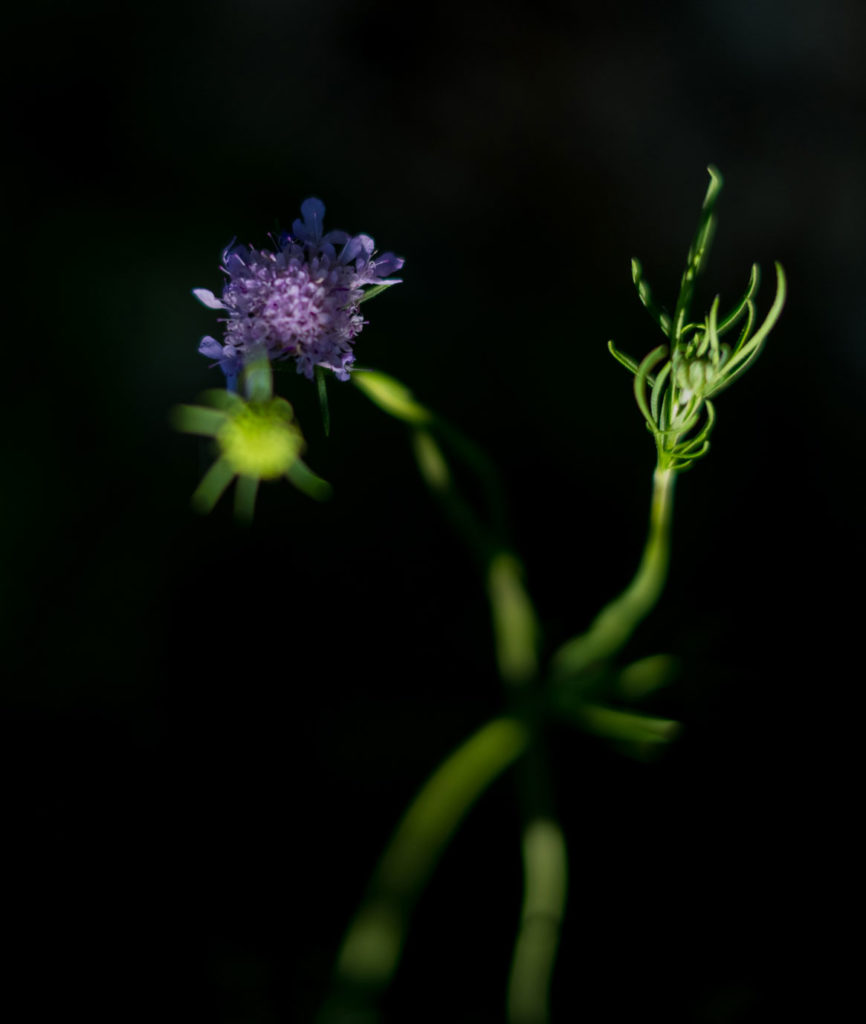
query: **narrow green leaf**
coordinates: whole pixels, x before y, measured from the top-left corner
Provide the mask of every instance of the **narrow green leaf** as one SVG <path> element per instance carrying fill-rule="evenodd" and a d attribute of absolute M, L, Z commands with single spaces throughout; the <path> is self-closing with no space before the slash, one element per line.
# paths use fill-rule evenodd
<path fill-rule="evenodd" d="M 380 283 L 365 291 L 359 301 L 359 305 L 381 294 L 397 282 L 391 282 L 389 283 Z"/>
<path fill-rule="evenodd" d="M 652 386 L 651 397 L 651 411 L 653 420 L 656 424 L 660 424 L 659 415 L 659 401 L 660 397 L 664 392 L 665 383 L 670 375 L 671 369 L 671 363 L 667 362 L 656 378 Z"/>
<path fill-rule="evenodd" d="M 725 390 L 748 370 L 760 354 L 766 341 L 766 335 L 757 346 L 747 345 L 727 364 L 725 375 L 718 385 L 709 393 L 714 396 Z"/>
<path fill-rule="evenodd" d="M 587 730 L 605 738 L 635 742 L 666 743 L 673 739 L 682 727 L 677 721 L 591 703 L 586 703 L 580 706 L 578 713 L 580 719 Z"/>
<path fill-rule="evenodd" d="M 616 360 L 633 374 L 638 373 L 638 362 L 626 354 L 619 351 L 612 340 L 609 340 L 607 346 L 610 353 Z"/>
<path fill-rule="evenodd" d="M 735 326 L 746 310 L 749 302 L 755 298 L 760 282 L 760 269 L 758 264 L 753 264 L 751 269 L 749 283 L 746 291 L 738 303 L 718 324 L 718 334 L 722 336 Z"/>
<path fill-rule="evenodd" d="M 749 341 L 750 344 L 755 346 L 763 342 L 778 320 L 786 300 L 786 278 L 781 264 L 776 261 L 775 266 L 777 277 L 777 285 L 776 294 L 772 305 L 762 325 Z"/>
<path fill-rule="evenodd" d="M 724 379 L 711 394 L 716 394 L 726 388 L 743 374 L 755 360 L 763 347 L 770 332 L 777 322 L 785 303 L 786 295 L 786 280 L 782 266 L 777 261 L 775 265 L 777 274 L 777 288 L 774 301 L 762 325 L 746 344 L 736 349 L 733 357 L 729 360 Z"/>
<path fill-rule="evenodd" d="M 717 329 L 718 315 L 718 311 L 721 297 L 717 294 L 711 306 L 707 321 L 707 326 L 706 335 L 711 353 L 711 360 L 714 367 L 718 367 L 721 355 L 719 338 Z"/>
<path fill-rule="evenodd" d="M 755 304 L 749 299 L 746 304 L 746 318 L 731 355 L 735 356 L 741 352 L 749 337 L 753 328 L 755 319 Z"/>
<path fill-rule="evenodd" d="M 665 335 L 669 337 L 671 326 L 671 319 L 670 314 L 655 302 L 649 285 L 643 276 L 642 266 L 638 260 L 633 257 L 631 264 L 633 282 L 637 289 L 640 300 Z"/>
<path fill-rule="evenodd" d="M 661 345 L 648 354 L 639 365 L 634 382 L 634 392 L 637 403 L 651 429 L 656 432 L 657 427 L 648 404 L 646 396 L 646 384 L 649 373 L 667 354 L 667 346 Z"/>
<path fill-rule="evenodd" d="M 330 431 L 330 418 L 326 375 L 324 369 L 320 366 L 316 366 L 315 373 L 318 397 L 322 419 L 323 429 L 325 437 L 329 437 Z"/>
<path fill-rule="evenodd" d="M 669 684 L 679 670 L 679 662 L 672 655 L 658 654 L 637 660 L 621 670 L 615 681 L 615 687 L 621 696 L 629 700 L 638 700 Z"/>
<path fill-rule="evenodd" d="M 710 176 L 710 182 L 703 202 L 697 230 L 689 249 L 673 319 L 673 342 L 679 345 L 683 328 L 693 296 L 696 279 L 707 262 L 715 226 L 714 208 L 723 184 L 722 176 L 714 166 L 710 165 L 707 169 Z"/>

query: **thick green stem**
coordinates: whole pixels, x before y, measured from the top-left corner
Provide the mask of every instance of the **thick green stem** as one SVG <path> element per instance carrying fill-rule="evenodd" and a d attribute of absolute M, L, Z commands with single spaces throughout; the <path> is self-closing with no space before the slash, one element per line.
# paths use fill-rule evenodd
<path fill-rule="evenodd" d="M 539 684 L 537 648 L 538 627 L 534 609 L 522 581 L 522 567 L 515 557 L 502 551 L 489 561 L 487 585 L 492 614 L 495 647 L 500 674 L 510 692 L 511 704 L 521 720 L 531 725 L 531 742 L 516 768 L 523 819 L 522 851 L 524 875 L 523 901 L 509 978 L 507 1001 L 508 1024 L 547 1024 L 549 1017 L 549 996 L 566 898 L 567 858 L 564 835 L 554 816 L 548 761 L 534 694 Z"/>
<path fill-rule="evenodd" d="M 507 1018 L 510 1024 L 546 1024 L 549 1018 L 549 993 L 566 899 L 567 877 L 567 854 L 563 833 L 557 822 L 539 816 L 525 826 L 523 835 L 524 895 L 520 926 L 514 952 L 508 986 Z"/>
<path fill-rule="evenodd" d="M 560 648 L 553 661 L 555 675 L 560 678 L 574 677 L 590 667 L 612 656 L 623 647 L 639 624 L 657 603 L 666 581 L 669 563 L 674 489 L 676 470 L 657 468 L 654 475 L 649 530 L 640 565 L 630 585 L 600 612 L 586 633 L 573 639 Z"/>
<path fill-rule="evenodd" d="M 412 910 L 441 854 L 469 809 L 494 780 L 526 750 L 531 732 L 523 722 L 509 716 L 488 722 L 460 746 L 437 769 L 415 797 L 389 843 L 370 884 L 367 895 L 345 936 L 336 964 L 334 992 L 319 1017 L 320 1024 L 335 1024 L 349 1020 L 377 1020 L 375 1006 L 379 995 L 386 989 L 397 967 Z"/>

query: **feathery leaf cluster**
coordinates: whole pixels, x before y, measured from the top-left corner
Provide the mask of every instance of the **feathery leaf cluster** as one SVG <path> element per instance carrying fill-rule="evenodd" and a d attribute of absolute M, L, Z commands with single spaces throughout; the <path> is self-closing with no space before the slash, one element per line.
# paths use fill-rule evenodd
<path fill-rule="evenodd" d="M 706 264 L 715 227 L 715 204 L 722 187 L 722 175 L 711 165 L 710 180 L 695 237 L 690 247 L 673 316 L 655 302 L 639 261 L 632 259 L 632 276 L 641 301 L 668 340 L 638 362 L 617 349 L 612 340 L 607 344 L 612 355 L 634 375 L 634 391 L 637 404 L 656 442 L 659 469 L 685 470 L 710 449 L 709 436 L 715 423 L 715 411 L 711 399 L 744 373 L 759 355 L 782 310 L 786 294 L 786 280 L 780 263 L 775 264 L 777 279 L 775 300 L 760 327 L 755 330 L 756 317 L 755 300 L 761 278 L 758 264 L 752 266 L 747 290 L 730 312 L 719 318 L 720 296 L 716 296 L 707 315 L 700 322 L 688 321 L 696 281 Z M 720 339 L 739 326 L 739 333 L 733 346 Z"/>

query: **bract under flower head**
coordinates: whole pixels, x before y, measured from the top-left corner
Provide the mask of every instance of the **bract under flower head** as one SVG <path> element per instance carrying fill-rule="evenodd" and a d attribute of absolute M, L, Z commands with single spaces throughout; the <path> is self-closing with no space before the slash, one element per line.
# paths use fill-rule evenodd
<path fill-rule="evenodd" d="M 284 399 L 274 398 L 266 402 L 249 402 L 228 417 L 215 435 L 221 454 L 236 474 L 263 480 L 276 479 L 289 472 L 301 453 L 304 443 L 300 430 L 293 421 L 292 407 Z"/>
<path fill-rule="evenodd" d="M 229 278 L 219 299 L 207 289 L 194 289 L 195 296 L 207 307 L 224 311 L 225 344 L 209 336 L 203 338 L 198 351 L 219 363 L 226 376 L 228 389 L 235 390 L 238 375 L 248 361 L 264 353 L 270 360 L 295 359 L 298 372 L 312 379 L 315 366 L 332 370 L 340 380 L 347 380 L 354 358 L 353 343 L 366 322 L 359 312 L 366 285 L 382 286 L 399 282 L 392 276 L 405 262 L 391 253 L 376 256 L 373 239 L 366 235 L 351 237 L 343 231 L 323 232 L 324 203 L 311 197 L 301 205 L 301 218 L 294 221 L 291 234 L 285 232 L 274 241 L 274 249 L 259 249 L 231 243 L 223 253 L 223 270 Z"/>
<path fill-rule="evenodd" d="M 330 486 L 307 467 L 301 457 L 306 444 L 291 407 L 286 400 L 273 394 L 271 367 L 260 355 L 244 369 L 244 397 L 228 390 L 216 389 L 205 394 L 206 405 L 176 407 L 173 413 L 174 424 L 181 431 L 213 438 L 217 445 L 218 457 L 203 478 L 192 498 L 193 507 L 202 512 L 210 512 L 231 482 L 236 479 L 235 510 L 239 520 L 252 520 L 257 489 L 261 481 L 277 479 L 284 476 L 299 489 L 316 500 L 323 500 L 330 495 Z"/>

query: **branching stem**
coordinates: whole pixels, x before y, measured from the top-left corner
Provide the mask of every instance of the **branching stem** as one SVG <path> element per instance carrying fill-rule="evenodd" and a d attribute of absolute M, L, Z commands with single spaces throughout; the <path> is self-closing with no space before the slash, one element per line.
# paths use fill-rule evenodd
<path fill-rule="evenodd" d="M 530 729 L 515 717 L 502 717 L 488 722 L 456 749 L 435 771 L 415 797 L 395 831 L 372 878 L 365 899 L 347 931 L 336 964 L 333 993 L 319 1016 L 319 1024 L 339 1024 L 348 1019 L 377 1020 L 375 1007 L 380 994 L 386 989 L 398 965 L 411 912 L 440 856 L 470 808 L 495 779 L 521 756 L 530 741 Z"/>
<path fill-rule="evenodd" d="M 669 563 L 674 490 L 676 471 L 670 468 L 664 469 L 657 468 L 654 475 L 648 535 L 639 567 L 629 586 L 616 598 L 603 608 L 586 632 L 563 645 L 554 657 L 554 672 L 557 677 L 563 679 L 573 678 L 592 666 L 609 658 L 622 648 L 640 623 L 657 603 L 666 581 Z"/>

